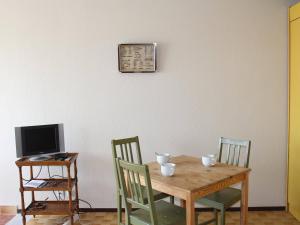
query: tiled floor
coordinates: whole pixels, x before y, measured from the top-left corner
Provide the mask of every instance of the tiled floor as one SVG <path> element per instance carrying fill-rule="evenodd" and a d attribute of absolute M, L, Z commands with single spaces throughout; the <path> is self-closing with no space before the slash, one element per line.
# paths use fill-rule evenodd
<path fill-rule="evenodd" d="M 14 216 L 15 215 L 0 215 L 0 225 L 3 225 L 10 221 Z"/>
<path fill-rule="evenodd" d="M 283 211 L 277 211 L 275 212 L 270 211 L 266 212 L 249 212 L 249 220 L 248 224 L 251 225 L 300 225 L 300 223 L 294 217 L 287 213 Z M 84 214 L 80 214 L 80 220 L 75 223 L 77 225 L 116 225 L 116 213 L 86 213 Z M 32 219 L 26 224 L 31 225 L 56 225 L 63 224 L 64 221 L 66 221 L 66 217 L 56 216 L 39 216 L 34 219 Z M 227 220 L 226 223 L 228 225 L 239 225 L 239 212 L 229 212 L 225 215 Z M 205 219 L 209 218 L 211 214 L 206 212 L 200 214 L 200 218 Z"/>

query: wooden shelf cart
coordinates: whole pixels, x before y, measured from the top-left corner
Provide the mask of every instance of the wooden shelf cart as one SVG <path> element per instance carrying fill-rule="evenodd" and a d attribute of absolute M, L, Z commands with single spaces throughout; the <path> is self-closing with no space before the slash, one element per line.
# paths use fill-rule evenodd
<path fill-rule="evenodd" d="M 77 173 L 77 161 L 78 153 L 67 153 L 67 158 L 63 161 L 51 159 L 44 161 L 30 161 L 29 158 L 21 158 L 15 162 L 18 167 L 19 171 L 20 188 L 19 188 L 21 196 L 22 215 L 23 219 L 23 225 L 27 224 L 26 223 L 26 215 L 67 215 L 70 217 L 71 225 L 75 224 L 74 223 L 73 218 L 74 214 L 79 212 L 78 184 Z M 67 178 L 48 178 L 50 179 L 34 178 L 33 175 L 33 166 L 65 166 L 67 169 Z M 35 199 L 35 191 L 68 191 L 68 200 L 50 201 L 41 201 Z M 46 181 L 46 185 L 39 187 L 35 188 L 23 187 L 23 179 L 22 168 L 27 166 L 31 167 L 30 168 L 30 180 L 42 180 Z M 30 204 L 26 208 L 24 197 L 24 192 L 31 192 L 32 199 Z M 71 167 L 74 163 L 74 174 L 72 178 L 71 174 Z M 75 187 L 75 192 L 74 199 L 72 199 L 72 191 Z"/>

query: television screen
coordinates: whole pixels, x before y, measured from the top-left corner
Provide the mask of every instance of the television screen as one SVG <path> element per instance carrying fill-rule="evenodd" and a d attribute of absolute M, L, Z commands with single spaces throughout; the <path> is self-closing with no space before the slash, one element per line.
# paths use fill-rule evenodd
<path fill-rule="evenodd" d="M 60 152 L 64 150 L 63 124 L 51 124 L 49 125 L 30 126 L 24 127 L 16 127 L 15 129 L 16 139 L 17 157 L 30 156 Z"/>

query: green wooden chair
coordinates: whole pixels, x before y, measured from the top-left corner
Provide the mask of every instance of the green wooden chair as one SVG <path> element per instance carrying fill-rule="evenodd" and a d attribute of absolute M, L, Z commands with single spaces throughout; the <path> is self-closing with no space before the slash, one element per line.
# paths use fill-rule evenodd
<path fill-rule="evenodd" d="M 129 138 L 122 139 L 112 140 L 112 150 L 114 166 L 116 182 L 117 186 L 117 209 L 118 225 L 122 225 L 122 203 L 121 186 L 119 181 L 118 172 L 116 167 L 116 163 L 115 159 L 120 158 L 125 161 L 133 163 L 142 164 L 142 160 L 140 148 L 139 140 L 138 136 Z M 155 200 L 159 200 L 167 197 L 170 196 L 164 193 L 153 190 L 154 201 Z M 143 187 L 142 188 L 145 200 L 147 198 L 147 194 Z M 171 201 L 171 203 L 174 203 L 174 197 L 170 195 Z"/>
<path fill-rule="evenodd" d="M 117 158 L 116 161 L 117 168 L 120 180 L 119 181 L 121 188 L 121 193 L 124 198 L 125 206 L 125 215 L 126 225 L 186 225 L 186 216 L 185 209 L 173 204 L 166 202 L 162 200 L 154 202 L 153 192 L 150 179 L 149 171 L 147 165 L 133 164 Z M 140 179 L 142 176 L 145 182 L 145 186 L 142 186 Z M 144 189 L 146 193 L 146 199 L 143 191 Z"/>
<path fill-rule="evenodd" d="M 196 202 L 214 209 L 214 218 L 204 222 L 200 224 L 202 225 L 209 224 L 213 222 L 216 225 L 218 224 L 218 210 L 221 214 L 221 225 L 225 225 L 225 210 L 230 207 L 237 202 L 241 200 L 241 190 L 236 188 L 229 187 L 217 192 L 215 192 L 198 200 Z M 247 168 L 249 164 L 250 151 L 251 141 L 247 140 L 238 140 L 226 138 L 221 137 L 219 143 L 219 153 L 218 162 L 224 163 L 237 166 L 242 166 Z"/>

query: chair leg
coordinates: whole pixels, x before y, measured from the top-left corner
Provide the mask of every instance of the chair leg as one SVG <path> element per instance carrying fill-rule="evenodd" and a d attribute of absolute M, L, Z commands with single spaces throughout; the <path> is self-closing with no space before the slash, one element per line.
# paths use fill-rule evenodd
<path fill-rule="evenodd" d="M 174 196 L 170 196 L 170 203 L 173 204 L 174 204 Z"/>
<path fill-rule="evenodd" d="M 118 225 L 121 225 L 122 223 L 122 197 L 118 192 L 117 201 L 117 221 Z"/>
<path fill-rule="evenodd" d="M 218 225 L 218 210 L 216 209 L 214 209 L 214 216 L 215 222 L 214 220 L 214 225 Z"/>
<path fill-rule="evenodd" d="M 221 225 L 225 225 L 225 208 L 222 208 L 221 211 Z"/>

